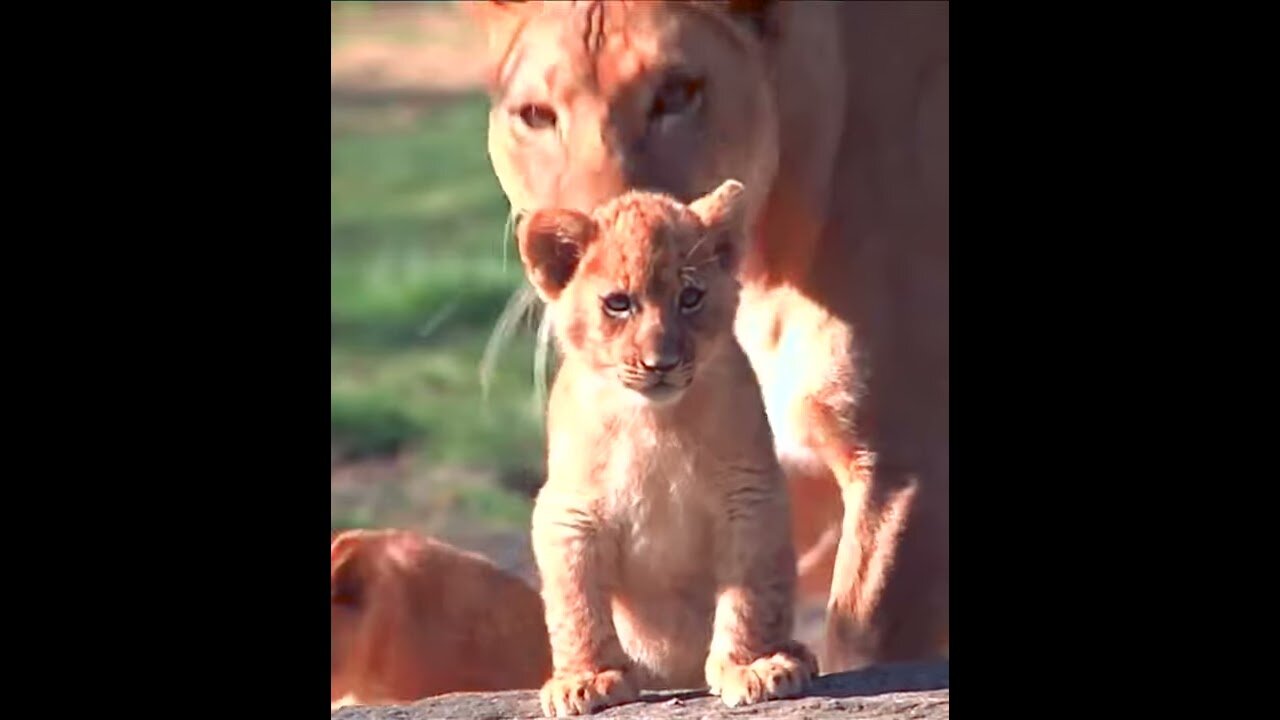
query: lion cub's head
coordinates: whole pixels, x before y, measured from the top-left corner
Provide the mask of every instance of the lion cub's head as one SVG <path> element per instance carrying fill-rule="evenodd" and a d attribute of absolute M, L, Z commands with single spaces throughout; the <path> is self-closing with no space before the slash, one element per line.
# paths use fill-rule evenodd
<path fill-rule="evenodd" d="M 742 213 L 744 185 L 729 179 L 712 192 L 686 206 L 668 195 L 633 190 L 599 207 L 590 215 L 567 209 L 540 210 L 527 217 L 518 228 L 519 249 L 528 277 L 539 294 L 549 304 L 561 350 L 607 381 L 616 382 L 651 402 L 674 401 L 695 381 L 700 366 L 732 335 L 739 288 L 735 273 L 746 239 Z"/>

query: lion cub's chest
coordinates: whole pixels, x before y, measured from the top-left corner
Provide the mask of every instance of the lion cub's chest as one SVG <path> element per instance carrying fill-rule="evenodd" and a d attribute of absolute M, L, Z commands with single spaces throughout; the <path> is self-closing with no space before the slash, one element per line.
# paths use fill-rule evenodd
<path fill-rule="evenodd" d="M 625 579 L 657 583 L 678 582 L 685 576 L 699 576 L 705 572 L 704 565 L 711 556 L 713 519 L 710 515 L 714 489 L 704 459 L 699 457 L 692 440 L 650 428 L 633 431 L 627 443 L 611 450 L 607 464 L 608 490 L 605 505 L 606 523 L 619 540 L 621 571 Z"/>

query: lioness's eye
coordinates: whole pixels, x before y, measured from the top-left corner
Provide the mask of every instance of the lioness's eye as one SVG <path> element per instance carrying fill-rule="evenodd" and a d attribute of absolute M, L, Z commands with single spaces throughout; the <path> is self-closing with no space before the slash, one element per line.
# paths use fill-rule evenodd
<path fill-rule="evenodd" d="M 704 296 L 704 292 L 700 289 L 690 286 L 683 289 L 680 294 L 678 299 L 681 310 L 687 312 L 691 312 L 697 309 L 702 303 Z"/>
<path fill-rule="evenodd" d="M 526 104 L 519 107 L 517 114 L 523 124 L 534 130 L 548 129 L 554 127 L 557 119 L 555 111 L 548 106 L 539 104 Z"/>
<path fill-rule="evenodd" d="M 606 312 L 611 315 L 620 316 L 627 314 L 631 310 L 632 304 L 630 298 L 626 295 L 622 293 L 613 293 L 603 298 L 603 305 Z"/>
<path fill-rule="evenodd" d="M 690 77 L 686 75 L 674 75 L 666 80 L 656 94 L 650 112 L 650 118 L 657 119 L 665 116 L 678 114 L 686 110 L 700 97 L 704 83 L 702 79 Z"/>

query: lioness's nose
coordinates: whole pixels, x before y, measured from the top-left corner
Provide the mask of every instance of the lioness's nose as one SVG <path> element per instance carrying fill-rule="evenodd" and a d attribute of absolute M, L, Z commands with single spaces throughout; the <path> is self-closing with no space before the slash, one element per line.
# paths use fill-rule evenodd
<path fill-rule="evenodd" d="M 646 354 L 641 360 L 642 364 L 646 370 L 654 372 L 666 372 L 675 369 L 679 364 L 680 360 L 679 355 L 674 352 L 667 351 Z"/>

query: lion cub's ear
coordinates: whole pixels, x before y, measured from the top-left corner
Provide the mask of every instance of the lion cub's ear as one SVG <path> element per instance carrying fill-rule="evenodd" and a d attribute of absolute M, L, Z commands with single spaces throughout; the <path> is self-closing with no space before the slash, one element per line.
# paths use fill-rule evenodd
<path fill-rule="evenodd" d="M 707 235 L 712 237 L 711 247 L 722 268 L 731 273 L 735 271 L 744 252 L 747 234 L 743 221 L 745 208 L 744 197 L 744 184 L 730 178 L 710 193 L 690 203 L 689 208 L 701 220 Z"/>
<path fill-rule="evenodd" d="M 575 210 L 538 210 L 520 224 L 517 234 L 520 255 L 528 276 L 535 289 L 546 302 L 554 301 L 570 282 L 587 247 L 595 239 L 598 229 L 595 222 L 585 214 Z"/>

